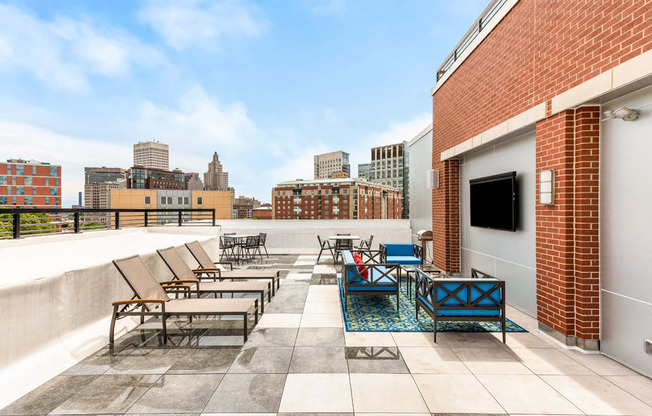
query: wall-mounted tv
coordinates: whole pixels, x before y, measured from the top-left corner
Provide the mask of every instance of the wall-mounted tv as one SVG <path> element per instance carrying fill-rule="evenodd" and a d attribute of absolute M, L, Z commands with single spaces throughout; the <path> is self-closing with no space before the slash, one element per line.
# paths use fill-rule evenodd
<path fill-rule="evenodd" d="M 470 204 L 471 226 L 501 230 L 512 231 L 516 231 L 518 216 L 517 207 L 516 176 L 516 172 L 508 172 L 506 173 L 470 180 Z"/>

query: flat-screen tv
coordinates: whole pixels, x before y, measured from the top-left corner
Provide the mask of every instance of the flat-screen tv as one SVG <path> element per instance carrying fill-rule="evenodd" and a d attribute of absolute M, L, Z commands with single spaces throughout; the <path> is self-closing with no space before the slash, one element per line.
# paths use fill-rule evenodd
<path fill-rule="evenodd" d="M 508 172 L 506 173 L 470 180 L 470 206 L 471 226 L 501 230 L 512 231 L 516 231 L 518 218 L 517 211 L 516 172 Z"/>

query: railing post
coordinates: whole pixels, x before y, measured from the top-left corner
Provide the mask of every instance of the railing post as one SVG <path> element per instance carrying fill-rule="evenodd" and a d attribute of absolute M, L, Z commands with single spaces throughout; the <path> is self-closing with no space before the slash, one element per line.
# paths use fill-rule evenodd
<path fill-rule="evenodd" d="M 116 230 L 120 228 L 119 219 L 119 211 L 116 211 L 115 214 L 115 228 Z"/>
<path fill-rule="evenodd" d="M 16 239 L 20 238 L 20 213 L 14 213 L 13 216 L 13 238 Z"/>
<path fill-rule="evenodd" d="M 216 218 L 215 209 L 213 209 L 212 212 L 212 226 L 215 226 L 216 224 Z"/>
<path fill-rule="evenodd" d="M 147 227 L 148 227 L 148 212 L 146 209 L 144 212 L 144 226 Z"/>
<path fill-rule="evenodd" d="M 75 212 L 74 215 L 74 233 L 79 233 L 80 231 L 80 214 L 79 212 Z"/>
<path fill-rule="evenodd" d="M 181 227 L 182 225 L 182 212 L 180 209 L 178 212 L 178 226 Z"/>

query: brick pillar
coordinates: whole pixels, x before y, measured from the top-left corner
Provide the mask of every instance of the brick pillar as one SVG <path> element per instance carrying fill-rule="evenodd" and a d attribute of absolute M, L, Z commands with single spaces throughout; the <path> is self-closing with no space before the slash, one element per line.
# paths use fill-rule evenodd
<path fill-rule="evenodd" d="M 433 155 L 433 168 L 440 171 L 440 189 L 433 189 L 433 265 L 449 273 L 460 273 L 460 225 L 459 218 L 460 214 L 459 199 L 459 160 L 454 159 L 436 163 Z"/>
<path fill-rule="evenodd" d="M 538 319 L 543 325 L 556 331 L 555 335 L 567 344 L 593 349 L 597 348 L 597 342 L 587 346 L 587 340 L 597 340 L 599 328 L 598 226 L 599 122 L 600 108 L 595 106 L 561 112 L 537 123 L 536 140 L 537 198 L 539 193 L 539 170 L 555 169 L 555 205 L 536 205 L 536 255 L 537 277 L 537 305 Z"/>
<path fill-rule="evenodd" d="M 575 309 L 575 323 L 576 337 L 586 344 L 586 340 L 599 340 L 599 178 L 599 142 L 600 106 L 588 106 L 576 109 L 575 120 L 575 178 L 574 182 L 575 190 L 575 274 L 576 278 Z"/>

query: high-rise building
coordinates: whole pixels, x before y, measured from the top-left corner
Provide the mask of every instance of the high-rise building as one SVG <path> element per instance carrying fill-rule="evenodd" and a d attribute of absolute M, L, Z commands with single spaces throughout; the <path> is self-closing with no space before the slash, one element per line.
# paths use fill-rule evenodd
<path fill-rule="evenodd" d="M 133 164 L 152 169 L 169 170 L 169 145 L 155 141 L 148 141 L 146 142 L 141 142 L 134 144 L 133 151 Z"/>
<path fill-rule="evenodd" d="M 401 192 L 403 201 L 403 218 L 409 218 L 409 205 L 407 192 L 408 192 L 409 171 L 408 154 L 405 140 L 404 142 L 391 145 L 376 147 L 371 149 L 371 161 L 370 181 L 372 182 L 397 188 Z"/>
<path fill-rule="evenodd" d="M 204 190 L 204 185 L 198 173 L 194 172 L 185 172 L 184 175 L 184 181 L 185 185 L 184 189 L 189 190 Z"/>
<path fill-rule="evenodd" d="M 261 206 L 261 204 L 257 199 L 243 196 L 239 196 L 233 200 L 233 219 L 249 219 L 253 218 L 253 210 Z"/>
<path fill-rule="evenodd" d="M 273 219 L 402 219 L 402 195 L 397 188 L 364 181 L 357 179 L 345 178 L 347 179 L 298 180 L 279 183 L 272 191 Z"/>
<path fill-rule="evenodd" d="M 317 155 L 314 156 L 314 179 L 328 179 L 333 177 L 333 174 L 338 174 L 335 176 L 343 177 L 350 177 L 350 172 L 349 153 L 342 151 L 333 152 Z"/>
<path fill-rule="evenodd" d="M 208 165 L 208 171 L 204 175 L 204 188 L 207 190 L 218 190 L 222 191 L 229 190 L 228 181 L 228 172 L 223 172 L 223 166 L 219 159 L 217 152 L 215 152 L 212 160 Z"/>
<path fill-rule="evenodd" d="M 156 189 L 179 190 L 183 190 L 185 186 L 184 177 L 184 173 L 180 170 L 176 169 L 172 171 L 160 169 L 146 168 L 142 166 L 134 166 L 128 171 L 127 178 L 127 188 L 132 189 Z"/>
<path fill-rule="evenodd" d="M 361 179 L 369 181 L 370 180 L 371 168 L 371 163 L 361 163 L 363 164 L 358 164 L 358 178 Z"/>
<path fill-rule="evenodd" d="M 101 209 L 106 209 L 110 208 L 110 193 L 111 189 L 118 189 L 121 181 L 125 180 L 127 171 L 121 168 L 101 167 L 85 167 L 84 208 Z M 103 223 L 108 223 L 109 219 L 109 215 L 103 214 L 87 214 L 93 217 L 90 221 L 99 221 Z"/>
<path fill-rule="evenodd" d="M 0 163 L 0 206 L 12 208 L 61 208 L 61 166 L 33 160 L 10 159 L 5 163 Z"/>

